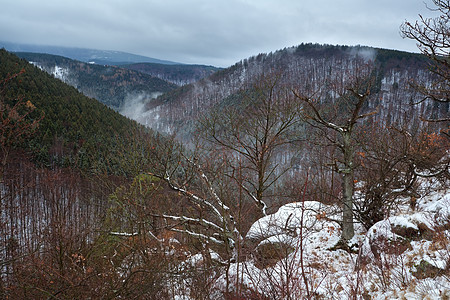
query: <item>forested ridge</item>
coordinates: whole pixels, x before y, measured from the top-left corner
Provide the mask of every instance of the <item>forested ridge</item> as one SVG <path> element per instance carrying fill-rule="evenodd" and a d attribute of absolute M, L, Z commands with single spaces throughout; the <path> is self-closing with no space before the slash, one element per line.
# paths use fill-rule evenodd
<path fill-rule="evenodd" d="M 92 98 L 88 98 L 72 87 L 57 80 L 52 76 L 14 55 L 2 50 L 1 55 L 1 77 L 5 78 L 17 74 L 14 78 L 5 83 L 4 98 L 11 105 L 19 99 L 30 102 L 35 108 L 28 118 L 42 118 L 34 135 L 23 144 L 24 149 L 30 152 L 34 160 L 38 163 L 47 166 L 54 164 L 61 166 L 79 167 L 86 170 L 99 171 L 94 169 L 103 163 L 103 168 L 107 168 L 107 161 L 114 157 L 113 149 L 117 148 L 120 139 L 126 142 L 126 137 L 143 128 L 134 121 L 124 117 L 112 109 Z"/>
<path fill-rule="evenodd" d="M 151 75 L 176 84 L 178 85 L 182 85 L 194 82 L 199 80 L 212 74 L 221 69 L 212 66 L 196 65 L 182 65 L 180 64 L 168 65 L 153 63 L 136 63 L 134 64 L 122 65 L 122 67 L 132 70 L 134 70 Z"/>
<path fill-rule="evenodd" d="M 110 107 L 116 110 L 120 110 L 126 103 L 130 99 L 142 95 L 146 98 L 151 99 L 155 95 L 167 92 L 175 88 L 177 86 L 164 80 L 139 72 L 115 66 L 108 66 L 81 62 L 60 56 L 46 54 L 21 52 L 16 55 L 29 61 L 68 84 L 76 88 L 85 95 L 96 99 Z"/>
<path fill-rule="evenodd" d="M 279 77 L 279 85 L 284 85 L 294 89 L 307 87 L 312 90 L 317 90 L 326 85 L 333 75 L 352 67 L 358 59 L 373 62 L 377 76 L 373 92 L 378 93 L 380 100 L 378 119 L 391 123 L 412 116 L 411 122 L 418 124 L 417 111 L 426 111 L 426 114 L 444 114 L 448 113 L 448 107 L 444 105 L 432 107 L 430 103 L 423 103 L 417 106 L 411 106 L 410 103 L 419 102 L 421 97 L 420 93 L 411 87 L 411 82 L 418 80 L 430 85 L 433 76 L 429 69 L 431 61 L 424 55 L 398 51 L 359 46 L 343 46 L 308 44 L 302 44 L 269 53 L 262 53 L 243 60 L 230 67 L 216 72 L 210 76 L 162 95 L 147 104 L 147 123 L 153 128 L 166 132 L 179 131 L 184 132 L 193 130 L 195 126 L 192 121 L 204 112 L 218 104 L 224 99 L 249 87 L 263 74 L 273 74 Z M 155 117 L 157 122 L 152 121 Z"/>

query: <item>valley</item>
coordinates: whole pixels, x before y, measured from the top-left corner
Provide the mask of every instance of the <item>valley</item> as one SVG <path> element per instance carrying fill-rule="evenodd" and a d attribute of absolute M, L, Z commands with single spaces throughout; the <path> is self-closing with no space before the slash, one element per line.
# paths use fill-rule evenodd
<path fill-rule="evenodd" d="M 227 68 L 181 64 L 120 53 L 78 51 L 78 57 L 59 56 L 54 53 L 10 52 L 0 49 L 0 297 L 7 299 L 401 299 L 446 299 L 450 297 L 450 190 L 448 57 L 419 54 L 361 46 L 344 46 L 306 43 L 246 58 Z"/>

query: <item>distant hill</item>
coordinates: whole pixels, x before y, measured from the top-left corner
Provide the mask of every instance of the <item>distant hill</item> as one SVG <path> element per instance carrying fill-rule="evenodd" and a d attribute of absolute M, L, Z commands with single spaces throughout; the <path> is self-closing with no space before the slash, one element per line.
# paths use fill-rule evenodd
<path fill-rule="evenodd" d="M 222 69 L 211 66 L 179 64 L 174 65 L 151 63 L 137 63 L 135 64 L 123 65 L 122 67 L 132 70 L 138 71 L 153 76 L 157 77 L 164 80 L 181 86 L 182 85 L 189 84 L 209 76 L 218 71 Z"/>
<path fill-rule="evenodd" d="M 135 63 L 144 62 L 166 64 L 180 64 L 176 62 L 147 57 L 119 51 L 101 50 L 81 48 L 38 45 L 22 44 L 0 41 L 0 47 L 12 52 L 23 52 L 44 53 L 62 56 L 84 62 L 92 62 L 97 64 L 118 65 Z"/>
<path fill-rule="evenodd" d="M 21 96 L 28 101 L 37 109 L 33 112 L 35 116 L 44 114 L 37 132 L 33 138 L 29 140 L 22 147 L 33 156 L 36 162 L 48 166 L 76 166 L 94 172 L 107 170 L 112 173 L 124 173 L 119 167 L 119 156 L 126 156 L 127 147 L 133 134 L 144 129 L 143 127 L 94 99 L 86 97 L 75 89 L 6 50 L 0 50 L 0 78 L 6 78 L 13 74 L 18 74 L 23 69 L 23 73 L 7 83 L 7 88 L 1 96 L 8 103 L 14 104 Z"/>
<path fill-rule="evenodd" d="M 147 123 L 157 130 L 171 132 L 189 132 L 193 128 L 196 118 L 221 102 L 231 98 L 238 98 L 238 93 L 249 86 L 263 74 L 277 73 L 283 79 L 278 83 L 290 88 L 307 88 L 314 90 L 324 86 L 329 78 L 341 72 L 343 65 L 347 68 L 353 66 L 357 57 L 374 61 L 377 67 L 377 77 L 376 88 L 379 98 L 379 111 L 376 118 L 390 124 L 400 122 L 418 123 L 420 114 L 437 116 L 448 113 L 448 108 L 424 102 L 414 107 L 410 104 L 421 100 L 421 95 L 410 86 L 411 80 L 431 81 L 432 77 L 429 71 L 429 63 L 426 57 L 421 55 L 397 51 L 358 46 L 339 46 L 312 44 L 303 44 L 270 53 L 257 55 L 243 60 L 228 68 L 220 70 L 203 79 L 164 94 L 148 104 L 146 113 Z"/>
<path fill-rule="evenodd" d="M 142 98 L 142 100 L 148 99 L 169 91 L 175 89 L 176 85 L 155 77 L 136 71 L 121 68 L 114 66 L 107 66 L 87 63 L 74 60 L 65 57 L 48 54 L 21 52 L 15 54 L 25 59 L 55 77 L 76 88 L 85 95 L 96 99 L 116 110 L 122 110 L 131 101 L 137 97 Z"/>

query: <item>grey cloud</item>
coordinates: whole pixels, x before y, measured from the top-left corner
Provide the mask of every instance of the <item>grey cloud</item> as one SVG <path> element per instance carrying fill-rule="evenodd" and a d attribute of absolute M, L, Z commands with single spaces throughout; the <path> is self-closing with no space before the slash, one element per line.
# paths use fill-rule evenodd
<path fill-rule="evenodd" d="M 146 1 L 132 0 L 128 1 L 108 0 L 69 0 L 65 1 L 51 0 L 34 1 L 30 0 L 17 0 L 4 2 L 0 14 L 0 40 L 24 43 L 33 43 L 126 51 L 158 58 L 190 63 L 197 63 L 227 66 L 249 56 L 307 42 L 354 45 L 358 44 L 411 51 L 417 51 L 414 42 L 402 39 L 399 34 L 399 27 L 404 20 L 416 20 L 419 13 L 430 14 L 421 0 L 345 0 L 341 1 L 329 0 L 286 0 L 282 1 L 268 0 L 154 0 Z"/>

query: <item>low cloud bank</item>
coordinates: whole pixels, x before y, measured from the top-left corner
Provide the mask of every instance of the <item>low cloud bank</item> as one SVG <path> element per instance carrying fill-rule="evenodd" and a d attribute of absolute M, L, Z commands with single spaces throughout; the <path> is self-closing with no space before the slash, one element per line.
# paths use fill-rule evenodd
<path fill-rule="evenodd" d="M 156 92 L 149 94 L 145 93 L 135 94 L 130 94 L 126 96 L 124 103 L 119 111 L 119 113 L 144 125 L 148 125 L 146 123 L 145 110 L 145 106 L 148 102 L 162 94 L 161 92 Z"/>

